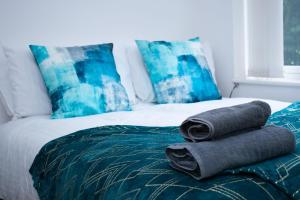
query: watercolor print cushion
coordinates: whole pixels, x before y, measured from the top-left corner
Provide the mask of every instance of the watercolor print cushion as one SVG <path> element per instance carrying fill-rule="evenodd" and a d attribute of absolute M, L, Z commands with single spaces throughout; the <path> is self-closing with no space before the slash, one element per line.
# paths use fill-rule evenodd
<path fill-rule="evenodd" d="M 113 44 L 109 44 L 69 47 L 48 47 L 44 46 L 30 45 L 30 48 L 40 69 L 41 73 L 47 87 L 52 106 L 52 119 L 65 118 L 98 114 L 107 112 L 131 110 L 127 94 L 120 81 L 120 77 L 117 72 L 113 54 L 112 55 Z"/>
<path fill-rule="evenodd" d="M 157 103 L 188 103 L 209 100 L 220 99 L 221 96 L 208 65 L 208 63 L 201 45 L 199 37 L 186 41 L 155 41 L 151 42 L 143 40 L 137 40 L 136 42 L 142 56 L 153 86 Z"/>

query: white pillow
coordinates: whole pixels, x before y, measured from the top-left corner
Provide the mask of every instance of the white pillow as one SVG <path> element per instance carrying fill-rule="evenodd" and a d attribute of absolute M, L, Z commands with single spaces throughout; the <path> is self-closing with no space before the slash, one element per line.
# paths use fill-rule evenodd
<path fill-rule="evenodd" d="M 134 105 L 135 104 L 137 103 L 136 95 L 134 89 L 131 76 L 132 76 L 130 68 L 126 55 L 126 48 L 128 45 L 128 43 L 126 42 L 117 42 L 112 44 L 114 45 L 113 49 L 114 59 L 115 57 L 116 68 L 120 76 L 122 85 L 125 87 L 130 103 Z"/>
<path fill-rule="evenodd" d="M 4 107 L 0 101 L 0 127 L 2 123 L 3 124 L 9 121 L 10 120 L 9 117 L 6 112 Z"/>
<path fill-rule="evenodd" d="M 154 102 L 155 100 L 155 95 L 153 87 L 149 76 L 143 61 L 143 59 L 135 42 L 132 42 L 126 49 L 126 55 L 131 68 L 130 70 L 132 73 L 131 77 L 132 79 L 134 89 L 137 96 L 142 102 L 148 102 L 146 103 Z M 202 45 L 207 59 L 208 64 L 212 73 L 214 80 L 217 83 L 215 75 L 215 68 L 213 59 L 212 52 L 210 45 L 206 42 L 201 42 Z"/>
<path fill-rule="evenodd" d="M 154 90 L 149 76 L 143 61 L 143 59 L 135 42 L 133 42 L 127 47 L 126 51 L 126 55 L 128 59 L 128 62 L 130 66 L 130 70 L 132 74 L 131 76 L 134 89 L 137 96 L 140 101 L 145 102 L 154 102 L 155 98 Z"/>
<path fill-rule="evenodd" d="M 8 60 L 9 66 L 9 80 L 11 85 L 12 91 L 11 89 L 13 100 L 13 118 L 17 119 L 23 117 L 38 115 L 49 115 L 51 112 L 51 105 L 44 82 L 42 78 L 38 68 L 32 55 L 29 49 L 23 48 L 12 48 L 4 46 L 4 52 Z"/>
<path fill-rule="evenodd" d="M 2 47 L 0 43 L 0 45 L 0 87 L 0 101 L 5 111 L 5 112 L 9 118 L 12 118 L 13 114 L 12 96 L 11 91 L 11 87 L 10 82 L 7 77 L 8 77 L 8 63 L 6 58 L 4 54 L 3 48 Z"/>
<path fill-rule="evenodd" d="M 34 58 L 31 53 L 29 48 L 27 47 L 17 48 L 4 47 L 4 52 L 7 58 L 9 65 L 9 80 L 11 84 L 11 89 L 13 100 L 13 113 L 12 111 L 13 118 L 18 118 L 39 115 L 47 115 L 51 114 L 51 103 L 43 80 Z M 125 47 L 121 44 L 115 44 L 114 51 L 115 60 L 117 68 L 121 78 L 121 82 L 125 88 L 128 94 L 129 99 L 131 104 L 136 104 L 136 99 L 133 87 L 130 76 L 130 70 L 125 54 Z"/>

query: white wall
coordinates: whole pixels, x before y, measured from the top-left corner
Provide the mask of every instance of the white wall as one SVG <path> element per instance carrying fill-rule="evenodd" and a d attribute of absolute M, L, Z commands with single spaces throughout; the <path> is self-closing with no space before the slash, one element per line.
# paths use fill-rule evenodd
<path fill-rule="evenodd" d="M 273 86 L 261 85 L 245 84 L 241 84 L 240 86 L 235 92 L 233 96 L 251 97 L 267 99 L 271 99 L 284 101 L 289 102 L 299 101 L 300 99 L 300 87 L 298 86 L 293 87 L 289 86 Z"/>
<path fill-rule="evenodd" d="M 223 94 L 228 94 L 230 81 L 228 78 L 232 72 L 228 70 L 232 65 L 232 29 L 231 0 L 83 0 L 79 1 L 69 0 L 28 0 L 24 1 L 16 0 L 0 0 L 0 41 L 9 45 L 27 45 L 31 43 L 37 44 L 70 45 L 95 43 L 105 41 L 111 41 L 131 39 L 186 39 L 200 35 L 204 39 L 210 41 L 214 52 L 217 68 L 217 77 Z"/>

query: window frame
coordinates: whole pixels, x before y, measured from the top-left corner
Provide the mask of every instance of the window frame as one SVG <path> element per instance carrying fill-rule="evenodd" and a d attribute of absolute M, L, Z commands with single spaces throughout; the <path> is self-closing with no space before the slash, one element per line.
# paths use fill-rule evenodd
<path fill-rule="evenodd" d="M 284 29 L 283 22 L 283 0 L 279 0 L 282 2 L 282 25 L 282 29 L 280 34 L 278 34 L 276 41 L 279 41 L 280 55 L 276 54 L 280 57 L 281 61 L 276 65 L 275 69 L 269 67 L 269 76 L 264 76 L 262 77 L 249 75 L 249 60 L 252 58 L 249 58 L 249 26 L 248 21 L 249 23 L 248 5 L 248 0 L 233 0 L 233 27 L 234 49 L 234 82 L 253 82 L 256 80 L 263 83 L 268 82 L 274 83 L 277 79 L 279 84 L 283 83 L 286 84 L 287 82 L 293 84 L 300 82 L 300 67 L 292 73 L 291 67 L 284 64 L 284 39 L 283 33 Z M 299 78 L 290 78 L 295 75 L 299 75 Z M 288 70 L 290 76 L 285 76 Z M 295 66 L 292 67 L 295 68 Z"/>

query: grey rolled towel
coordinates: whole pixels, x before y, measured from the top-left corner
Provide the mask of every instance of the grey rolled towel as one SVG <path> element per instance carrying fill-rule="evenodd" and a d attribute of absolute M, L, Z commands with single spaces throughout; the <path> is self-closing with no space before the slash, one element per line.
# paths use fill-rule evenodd
<path fill-rule="evenodd" d="M 271 113 L 271 109 L 269 105 L 262 101 L 254 101 L 252 102 L 238 105 L 230 107 L 221 108 L 212 110 L 195 115 L 188 118 L 181 124 L 180 128 L 181 132 L 186 140 L 196 142 L 219 138 L 223 136 L 231 133 L 249 129 L 259 128 L 265 125 L 266 122 Z"/>
<path fill-rule="evenodd" d="M 245 133 L 220 139 L 221 140 L 206 141 L 198 143 L 186 143 L 170 145 L 166 150 L 167 157 L 170 161 L 170 165 L 175 169 L 186 173 L 198 180 L 212 176 L 226 169 L 229 169 L 259 162 L 295 151 L 296 143 L 294 134 L 287 129 L 286 128 L 278 127 L 272 125 L 259 129 Z"/>

